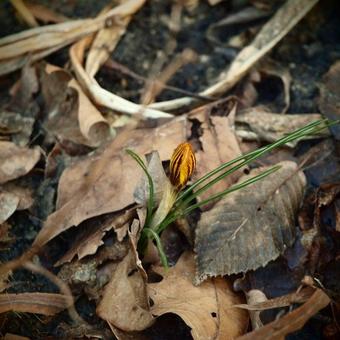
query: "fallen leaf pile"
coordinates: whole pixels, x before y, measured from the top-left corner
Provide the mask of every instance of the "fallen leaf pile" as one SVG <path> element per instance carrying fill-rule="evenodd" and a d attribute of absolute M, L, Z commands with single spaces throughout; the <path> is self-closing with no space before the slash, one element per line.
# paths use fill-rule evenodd
<path fill-rule="evenodd" d="M 189 204 L 196 204 L 248 180 L 274 166 L 279 168 L 276 172 L 191 212 L 173 222 L 158 236 L 142 242 L 150 223 L 148 202 L 150 193 L 148 177 L 129 152 L 139 155 L 153 180 L 155 212 L 163 197 L 173 165 L 171 156 L 179 143 L 190 143 L 195 154 L 196 166 L 188 185 L 225 163 L 276 140 L 321 118 L 339 119 L 339 90 L 340 68 L 334 21 L 327 6 L 316 0 L 287 0 L 283 2 L 202 0 L 168 1 L 122 0 L 107 3 L 74 1 L 50 2 L 48 8 L 42 0 L 12 0 L 6 5 L 0 4 L 0 20 L 4 21 L 0 41 L 0 332 L 4 339 L 66 338 L 135 339 L 282 339 L 299 330 L 305 338 L 310 326 L 319 338 L 336 339 L 339 335 L 339 283 L 340 199 L 339 124 L 278 148 L 242 167 L 195 197 Z M 159 241 L 171 267 L 161 267 L 162 254 Z M 173 209 L 183 209 L 177 200 Z"/>

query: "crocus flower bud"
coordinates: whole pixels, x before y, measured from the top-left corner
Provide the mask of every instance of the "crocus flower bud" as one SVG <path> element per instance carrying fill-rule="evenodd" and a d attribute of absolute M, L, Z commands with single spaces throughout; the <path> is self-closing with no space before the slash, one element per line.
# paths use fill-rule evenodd
<path fill-rule="evenodd" d="M 175 149 L 170 161 L 170 180 L 173 186 L 179 190 L 185 186 L 188 180 L 192 174 L 195 168 L 196 163 L 196 159 L 190 143 L 185 142 L 182 143 Z"/>

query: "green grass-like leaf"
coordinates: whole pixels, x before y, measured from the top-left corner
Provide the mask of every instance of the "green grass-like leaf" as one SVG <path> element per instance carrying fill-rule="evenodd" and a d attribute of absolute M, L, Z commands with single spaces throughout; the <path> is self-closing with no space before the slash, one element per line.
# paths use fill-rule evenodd
<path fill-rule="evenodd" d="M 169 268 L 167 258 L 165 253 L 160 239 L 158 233 L 156 233 L 153 229 L 149 228 L 144 228 L 143 231 L 147 234 L 148 234 L 152 236 L 148 238 L 155 239 L 161 262 L 164 268 L 167 269 Z"/>

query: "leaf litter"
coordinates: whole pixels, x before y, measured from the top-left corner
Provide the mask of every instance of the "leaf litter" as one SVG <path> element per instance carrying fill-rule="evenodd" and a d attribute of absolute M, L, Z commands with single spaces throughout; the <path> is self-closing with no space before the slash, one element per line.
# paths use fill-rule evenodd
<path fill-rule="evenodd" d="M 246 143 L 256 141 L 259 146 L 277 139 L 322 117 L 319 113 L 292 113 L 290 105 L 298 100 L 294 96 L 295 74 L 275 54 L 263 59 L 317 2 L 289 0 L 261 28 L 258 24 L 248 31 L 255 39 L 244 39 L 240 51 L 225 73 L 216 65 L 220 79 L 200 85 L 194 96 L 157 102 L 173 85 L 158 84 L 157 91 L 150 91 L 146 107 L 106 89 L 102 68 L 119 46 L 145 13 L 143 7 L 160 5 L 128 1 L 104 8 L 92 19 L 73 20 L 55 10 L 64 6 L 53 5 L 53 10 L 25 1 L 18 11 L 29 25 L 44 22 L 58 23 L 25 31 L 0 39 L 0 74 L 22 68 L 21 76 L 11 87 L 9 104 L 0 110 L 0 136 L 3 154 L 0 170 L 0 245 L 5 247 L 21 241 L 17 231 L 22 215 L 35 222 L 38 235 L 28 252 L 0 266 L 3 313 L 11 311 L 56 315 L 66 321 L 64 310 L 68 310 L 73 321 L 59 325 L 65 336 L 106 336 L 110 329 L 119 338 L 144 339 L 155 332 L 159 338 L 163 334 L 156 328 L 164 316 L 178 315 L 173 331 L 175 339 L 180 333 L 180 318 L 188 326 L 194 339 L 225 339 L 238 337 L 281 338 L 302 328 L 307 321 L 331 303 L 330 296 L 337 298 L 333 283 L 326 281 L 339 256 L 337 248 L 339 227 L 338 184 L 331 180 L 331 173 L 337 169 L 336 143 L 327 129 L 300 142 L 289 145 L 294 151 L 284 149 L 290 159 L 300 160 L 301 165 L 285 161 L 276 173 L 205 208 L 196 210 L 184 219 L 175 223 L 160 236 L 167 253 L 172 252 L 173 266 L 167 270 L 159 266 L 158 254 L 149 262 L 137 244 L 147 219 L 145 207 L 149 198 L 148 181 L 141 170 L 125 151 L 128 147 L 145 159 L 155 185 L 155 203 L 160 202 L 168 174 L 168 160 L 178 144 L 190 140 L 195 150 L 198 166 L 192 182 L 221 164 L 241 155 Z M 16 288 L 17 272 L 24 268 L 49 278 L 62 292 L 32 292 L 24 287 Z M 325 117 L 335 110 L 337 67 L 335 62 L 323 78 L 320 87 L 319 109 Z M 197 202 L 250 178 L 267 168 L 255 168 L 261 162 L 240 169 L 197 198 Z M 188 2 L 173 5 L 171 16 L 179 14 L 177 25 L 200 20 L 196 14 L 207 4 Z M 236 14 L 249 12 L 265 18 L 270 13 L 257 2 L 246 5 L 230 4 L 240 25 L 247 25 Z M 277 77 L 282 84 L 278 98 L 262 102 L 266 78 Z M 160 63 L 170 65 L 151 77 L 169 82 L 168 70 L 177 60 L 171 53 L 162 62 L 155 61 L 151 71 Z M 316 275 L 312 287 L 297 288 L 307 270 Z M 275 164 L 274 159 L 285 159 L 282 149 L 266 158 L 265 164 Z M 70 45 L 69 57 L 54 58 L 65 45 Z M 51 194 L 43 198 L 38 195 L 42 181 Z M 231 273 L 242 273 L 245 286 L 237 290 L 238 276 Z M 47 219 L 44 223 L 34 216 L 41 208 Z M 33 335 L 9 327 L 7 334 Z M 181 67 L 186 71 L 193 67 L 180 60 Z M 33 63 L 53 53 L 46 63 Z M 320 313 L 331 319 L 329 307 Z M 199 51 L 196 64 L 205 61 Z M 232 97 L 223 97 L 229 89 L 233 89 Z M 193 255 L 191 235 L 196 234 Z M 211 0 L 219 11 L 223 4 Z M 179 33 L 169 24 L 172 35 Z M 336 138 L 337 126 L 330 130 Z M 189 74 L 186 84 L 194 83 Z M 129 88 L 122 78 L 120 86 Z M 15 275 L 8 280 L 11 268 Z M 148 245 L 155 248 L 156 239 Z M 51 201 L 48 209 L 41 207 Z M 177 42 L 183 49 L 183 39 Z M 222 47 L 213 51 L 221 54 Z M 58 271 L 58 278 L 50 271 Z M 319 169 L 326 163 L 323 173 Z"/>

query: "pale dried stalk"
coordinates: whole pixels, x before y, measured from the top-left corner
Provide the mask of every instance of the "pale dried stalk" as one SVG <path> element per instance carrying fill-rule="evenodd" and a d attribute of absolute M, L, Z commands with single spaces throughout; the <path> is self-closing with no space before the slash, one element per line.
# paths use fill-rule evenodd
<path fill-rule="evenodd" d="M 125 32 L 127 27 L 131 20 L 133 12 L 132 14 L 123 18 L 118 22 L 114 22 L 112 26 L 106 28 L 102 28 L 96 35 L 89 51 L 86 61 L 85 65 L 85 69 L 87 73 L 91 78 L 94 77 L 100 68 L 107 60 L 110 56 L 110 53 L 114 50 L 118 43 L 121 37 Z M 103 12 L 104 15 L 107 11 L 105 8 Z M 124 2 L 124 0 L 120 0 L 120 4 Z M 141 7 L 143 4 L 141 2 Z M 138 10 L 139 8 L 135 9 Z"/>
<path fill-rule="evenodd" d="M 20 56 L 15 58 L 2 61 L 2 63 L 0 60 L 0 76 L 4 75 L 19 69 L 21 68 L 28 63 L 33 63 L 33 62 L 41 59 L 64 47 L 69 44 L 69 41 L 65 41 L 64 43 L 60 44 L 48 49 L 41 51 L 43 52 L 32 53 L 34 54 Z"/>
<path fill-rule="evenodd" d="M 58 24 L 44 26 L 31 29 L 15 34 L 0 39 L 0 73 L 5 75 L 5 72 L 12 71 L 18 68 L 23 63 L 18 60 L 14 63 L 8 64 L 11 58 L 26 57 L 25 55 L 30 54 L 41 53 L 39 56 L 46 56 L 47 54 L 42 52 L 48 51 L 52 53 L 57 45 L 64 46 L 73 42 L 104 27 L 108 22 L 109 19 L 113 21 L 118 19 L 122 20 L 136 11 L 144 4 L 145 0 L 129 0 L 94 19 L 75 20 Z M 5 62 L 5 67 L 1 64 Z M 37 54 L 35 60 L 38 56 Z"/>
<path fill-rule="evenodd" d="M 144 108 L 143 106 L 133 103 L 114 94 L 102 88 L 93 77 L 91 78 L 86 72 L 82 65 L 84 56 L 84 52 L 91 42 L 91 37 L 86 37 L 72 46 L 70 52 L 71 62 L 77 78 L 83 88 L 87 89 L 92 98 L 98 105 L 103 106 L 116 111 L 128 114 L 141 114 L 145 117 L 150 118 L 164 118 L 173 117 L 170 114 L 149 108 Z"/>
<path fill-rule="evenodd" d="M 12 5 L 16 10 L 24 21 L 31 27 L 35 27 L 39 26 L 37 22 L 32 14 L 25 4 L 23 0 L 10 0 L 10 1 Z"/>
<path fill-rule="evenodd" d="M 232 88 L 250 69 L 278 43 L 312 8 L 319 0 L 288 0 L 277 12 L 263 27 L 257 35 L 252 43 L 241 51 L 232 63 L 226 73 L 221 75 L 223 79 L 199 94 L 203 96 L 215 96 L 220 95 Z M 160 110 L 171 111 L 187 105 L 193 104 L 196 100 L 195 98 L 183 97 L 178 99 L 151 104 L 149 107 Z"/>

